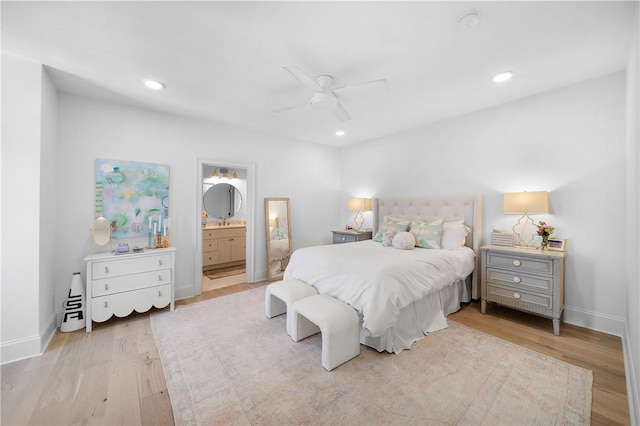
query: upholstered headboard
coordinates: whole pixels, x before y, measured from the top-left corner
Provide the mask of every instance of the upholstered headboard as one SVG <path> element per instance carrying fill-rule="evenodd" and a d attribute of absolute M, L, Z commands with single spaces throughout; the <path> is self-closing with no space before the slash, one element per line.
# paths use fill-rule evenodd
<path fill-rule="evenodd" d="M 441 195 L 439 196 L 405 197 L 383 197 L 374 199 L 372 205 L 374 226 L 373 233 L 377 231 L 384 217 L 388 215 L 407 219 L 426 220 L 437 218 L 442 218 L 446 221 L 464 219 L 465 223 L 472 230 L 467 236 L 466 245 L 476 252 L 476 267 L 472 277 L 472 298 L 477 300 L 480 296 L 479 281 L 479 249 L 481 244 L 482 230 L 482 195 L 455 195 L 449 196 Z"/>

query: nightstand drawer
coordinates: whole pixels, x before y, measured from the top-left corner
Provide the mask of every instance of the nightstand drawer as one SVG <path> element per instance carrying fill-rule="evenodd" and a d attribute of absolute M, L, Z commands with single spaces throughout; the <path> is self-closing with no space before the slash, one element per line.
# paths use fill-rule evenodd
<path fill-rule="evenodd" d="M 553 272 L 553 262 L 551 259 L 537 258 L 532 258 L 524 256 L 510 255 L 499 253 L 487 252 L 487 267 L 496 267 L 516 271 L 522 271 L 527 272 L 547 274 L 551 275 Z"/>
<path fill-rule="evenodd" d="M 553 296 L 550 294 L 541 294 L 508 288 L 487 283 L 487 292 L 492 300 L 502 305 L 514 307 L 533 312 L 544 314 L 549 314 L 553 306 Z"/>
<path fill-rule="evenodd" d="M 357 236 L 355 235 L 349 235 L 333 233 L 333 242 L 335 243 L 339 243 L 356 242 L 357 240 Z"/>
<path fill-rule="evenodd" d="M 491 268 L 487 268 L 486 279 L 489 282 L 499 284 L 517 289 L 527 289 L 547 292 L 551 292 L 553 287 L 553 279 L 551 276 L 519 274 L 520 271 L 509 271 Z"/>

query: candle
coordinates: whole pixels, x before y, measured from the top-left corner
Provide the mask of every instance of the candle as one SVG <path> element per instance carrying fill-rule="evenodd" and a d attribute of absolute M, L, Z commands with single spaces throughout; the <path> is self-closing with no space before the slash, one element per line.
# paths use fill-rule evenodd
<path fill-rule="evenodd" d="M 158 215 L 158 231 L 161 231 L 162 227 L 162 216 L 160 215 Z"/>
<path fill-rule="evenodd" d="M 157 232 L 157 223 L 154 223 L 153 226 L 153 230 L 154 236 Z"/>
<path fill-rule="evenodd" d="M 167 231 L 167 226 L 166 221 L 165 221 L 163 233 L 163 236 L 166 237 Z"/>
<path fill-rule="evenodd" d="M 152 219 L 150 215 L 149 217 L 149 229 L 148 227 L 149 232 L 151 232 L 152 226 Z"/>

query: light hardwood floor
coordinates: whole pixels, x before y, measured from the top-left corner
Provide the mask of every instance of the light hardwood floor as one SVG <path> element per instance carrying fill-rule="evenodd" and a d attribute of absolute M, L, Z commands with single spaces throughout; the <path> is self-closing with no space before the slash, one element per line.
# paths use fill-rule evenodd
<path fill-rule="evenodd" d="M 41 424 L 141 424 L 154 425 L 173 424 L 173 416 L 158 352 L 149 325 L 148 313 L 137 314 L 95 325 L 91 334 L 81 330 L 71 333 L 57 333 L 44 355 L 2 366 L 2 385 L 1 424 L 6 425 Z M 629 420 L 621 340 L 617 337 L 562 323 L 560 336 L 553 336 L 551 320 L 491 305 L 486 316 L 480 313 L 478 304 L 471 303 L 449 317 L 454 321 L 593 371 L 594 376 L 592 414 L 592 425 L 629 425 Z M 254 284 L 241 284 L 207 292 L 195 298 L 178 301 L 176 305 L 184 305 L 269 284 L 263 282 Z"/>

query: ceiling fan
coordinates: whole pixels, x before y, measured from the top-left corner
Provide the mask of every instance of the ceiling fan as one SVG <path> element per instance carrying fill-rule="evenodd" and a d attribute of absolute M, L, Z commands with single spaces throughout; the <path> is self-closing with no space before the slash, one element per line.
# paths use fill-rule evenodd
<path fill-rule="evenodd" d="M 302 107 L 308 106 L 323 111 L 330 111 L 339 121 L 346 121 L 352 119 L 346 111 L 336 96 L 336 92 L 348 89 L 373 88 L 381 88 L 386 89 L 387 85 L 386 79 L 380 79 L 347 85 L 332 87 L 333 77 L 329 75 L 320 75 L 314 79 L 295 66 L 284 66 L 283 68 L 305 86 L 313 91 L 310 101 L 294 104 L 276 109 L 272 112 L 278 113 Z"/>

